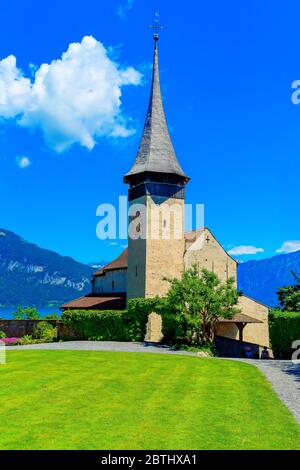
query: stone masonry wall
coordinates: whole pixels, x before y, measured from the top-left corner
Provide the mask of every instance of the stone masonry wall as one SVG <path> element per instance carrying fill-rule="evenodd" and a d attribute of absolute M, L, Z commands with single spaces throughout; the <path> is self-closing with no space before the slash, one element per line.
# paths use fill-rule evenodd
<path fill-rule="evenodd" d="M 165 295 L 169 288 L 169 283 L 162 278 L 166 277 L 171 278 L 176 277 L 180 277 L 184 268 L 183 260 L 184 250 L 184 200 L 178 199 L 146 196 L 142 196 L 131 203 L 140 204 L 146 206 L 146 214 L 144 222 L 145 227 L 139 227 L 140 233 L 146 233 L 146 239 L 133 239 L 129 238 L 127 282 L 128 282 L 128 299 L 138 297 L 153 297 L 157 295 Z"/>
<path fill-rule="evenodd" d="M 241 313 L 262 321 L 264 323 L 250 323 L 246 325 L 243 331 L 243 341 L 262 346 L 270 346 L 269 334 L 268 315 L 269 310 L 268 307 L 246 296 L 241 296 L 237 306 L 241 311 Z M 219 336 L 236 340 L 239 338 L 239 334 L 237 326 L 233 323 L 222 323 L 217 326 L 216 333 Z"/>
<path fill-rule="evenodd" d="M 185 271 L 195 264 L 199 266 L 199 270 L 204 268 L 215 273 L 222 282 L 226 282 L 232 276 L 236 282 L 237 274 L 237 264 L 226 252 L 208 229 L 205 229 L 200 235 L 198 239 L 189 247 L 184 256 Z"/>
<path fill-rule="evenodd" d="M 35 328 L 37 324 L 44 320 L 0 320 L 0 331 L 2 331 L 9 337 L 15 337 L 20 338 L 26 335 L 32 335 Z M 57 327 L 58 333 L 58 339 L 66 337 L 71 338 L 76 338 L 77 336 L 72 330 L 64 325 L 62 321 L 52 320 L 47 320 L 47 322 L 52 324 L 53 326 Z"/>

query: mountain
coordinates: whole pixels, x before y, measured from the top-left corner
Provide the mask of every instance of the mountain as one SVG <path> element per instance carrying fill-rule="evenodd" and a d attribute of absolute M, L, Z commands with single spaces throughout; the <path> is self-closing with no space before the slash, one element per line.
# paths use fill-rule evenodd
<path fill-rule="evenodd" d="M 92 273 L 107 263 L 102 261 L 84 265 L 69 257 L 64 257 L 54 252 L 41 248 L 34 244 L 28 242 L 14 233 L 0 228 L 0 306 L 13 307 L 18 305 L 43 307 L 48 306 L 56 306 L 90 292 L 90 282 Z M 277 288 L 295 283 L 290 271 L 293 271 L 300 276 L 300 250 L 294 253 L 279 255 L 268 259 L 248 261 L 240 264 L 238 268 L 238 288 L 245 294 L 268 305 L 277 306 Z"/>
<path fill-rule="evenodd" d="M 276 293 L 278 287 L 295 284 L 295 281 L 291 273 L 292 270 L 298 275 L 300 275 L 300 250 L 292 253 L 279 255 L 266 259 L 245 262 L 239 265 L 238 270 L 238 288 L 245 294 L 255 299 L 273 307 L 278 305 L 277 295 Z"/>
<path fill-rule="evenodd" d="M 90 283 L 92 274 L 95 269 L 78 262 L 71 258 L 62 256 L 52 251 L 41 248 L 34 244 L 28 242 L 12 232 L 0 228 L 0 306 L 5 306 L 7 307 L 21 305 L 25 306 L 34 305 L 40 307 L 61 305 L 60 304 L 90 292 Z"/>

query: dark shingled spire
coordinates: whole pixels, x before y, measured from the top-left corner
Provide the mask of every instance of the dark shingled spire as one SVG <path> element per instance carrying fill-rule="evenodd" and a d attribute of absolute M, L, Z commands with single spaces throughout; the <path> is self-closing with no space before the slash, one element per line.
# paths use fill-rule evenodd
<path fill-rule="evenodd" d="M 134 165 L 124 178 L 124 182 L 129 183 L 138 175 L 142 173 L 159 173 L 178 176 L 187 182 L 189 179 L 183 171 L 177 159 L 169 133 L 161 96 L 159 72 L 158 53 L 158 34 L 154 36 L 155 41 L 152 82 L 150 98 L 143 133 L 137 155 Z"/>

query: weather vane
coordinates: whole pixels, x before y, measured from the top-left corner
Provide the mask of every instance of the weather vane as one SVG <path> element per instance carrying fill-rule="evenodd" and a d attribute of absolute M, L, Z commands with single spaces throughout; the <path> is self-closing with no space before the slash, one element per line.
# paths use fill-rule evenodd
<path fill-rule="evenodd" d="M 155 15 L 155 19 L 154 24 L 149 26 L 150 28 L 154 30 L 154 40 L 157 41 L 158 41 L 159 37 L 159 30 L 162 30 L 163 28 L 163 26 L 159 24 L 159 15 L 157 12 Z"/>

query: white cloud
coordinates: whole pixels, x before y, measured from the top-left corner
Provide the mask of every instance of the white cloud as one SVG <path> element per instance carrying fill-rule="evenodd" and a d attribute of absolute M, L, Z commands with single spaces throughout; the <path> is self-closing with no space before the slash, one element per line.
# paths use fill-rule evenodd
<path fill-rule="evenodd" d="M 118 6 L 117 13 L 117 14 L 121 19 L 125 19 L 127 12 L 131 10 L 133 6 L 134 0 L 126 0 L 126 1 Z"/>
<path fill-rule="evenodd" d="M 289 241 L 285 241 L 280 248 L 276 250 L 276 253 L 289 253 L 294 252 L 300 250 L 300 240 L 291 240 Z"/>
<path fill-rule="evenodd" d="M 231 255 L 250 255 L 264 252 L 264 249 L 253 246 L 236 246 L 238 247 L 234 247 L 227 252 Z"/>
<path fill-rule="evenodd" d="M 0 61 L 0 118 L 7 119 L 14 119 L 18 125 L 41 131 L 48 146 L 58 152 L 64 151 L 76 142 L 92 150 L 98 137 L 127 137 L 135 131 L 127 125 L 130 119 L 126 119 L 121 110 L 121 103 L 122 87 L 126 85 L 140 85 L 142 74 L 132 67 L 123 68 L 117 63 L 108 57 L 107 51 L 103 45 L 91 36 L 85 36 L 80 43 L 74 43 L 70 44 L 67 51 L 63 53 L 61 59 L 54 60 L 49 64 L 42 64 L 35 72 L 34 79 L 26 78 L 21 70 L 16 66 L 16 58 L 12 55 Z"/>
<path fill-rule="evenodd" d="M 31 163 L 30 159 L 26 156 L 18 156 L 20 157 L 16 157 L 16 162 L 18 166 L 22 169 L 23 169 L 31 165 Z"/>

